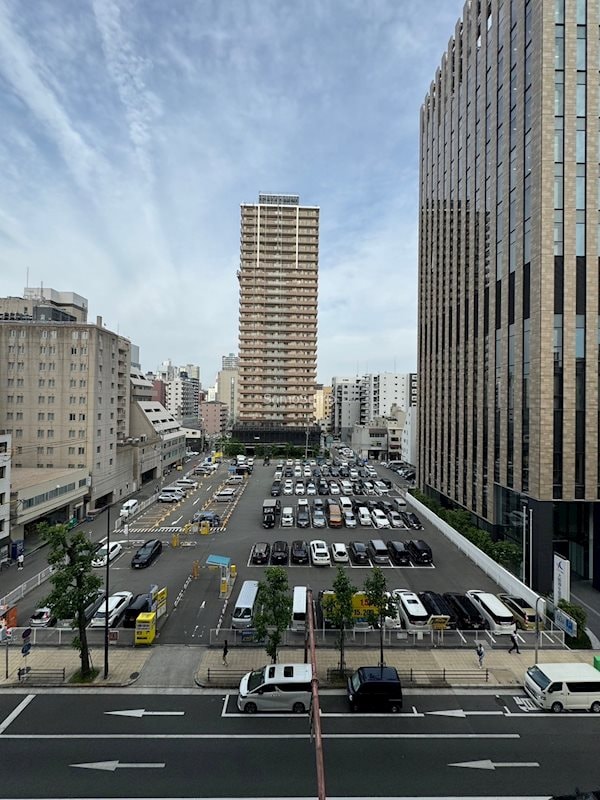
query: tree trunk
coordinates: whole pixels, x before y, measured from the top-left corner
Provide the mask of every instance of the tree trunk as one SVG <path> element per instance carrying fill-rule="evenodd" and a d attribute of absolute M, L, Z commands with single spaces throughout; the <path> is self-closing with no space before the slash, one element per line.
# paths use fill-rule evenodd
<path fill-rule="evenodd" d="M 91 673 L 91 669 L 88 644 L 87 639 L 86 624 L 84 615 L 79 612 L 78 615 L 78 624 L 79 634 L 80 650 L 81 672 L 82 678 L 86 678 Z"/>
<path fill-rule="evenodd" d="M 345 665 L 345 629 L 343 626 L 340 630 L 340 661 L 339 668 L 340 676 L 344 675 Z"/>
<path fill-rule="evenodd" d="M 384 666 L 383 645 L 383 620 L 380 616 L 380 662 L 379 666 L 382 667 Z"/>

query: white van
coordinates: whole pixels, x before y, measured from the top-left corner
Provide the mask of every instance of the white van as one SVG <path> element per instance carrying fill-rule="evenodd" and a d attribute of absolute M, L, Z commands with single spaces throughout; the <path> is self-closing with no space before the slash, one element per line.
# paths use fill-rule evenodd
<path fill-rule="evenodd" d="M 233 489 L 223 489 L 216 493 L 214 498 L 216 502 L 230 502 L 234 500 L 237 492 Z"/>
<path fill-rule="evenodd" d="M 429 623 L 430 615 L 425 608 L 416 594 L 408 590 L 402 590 L 398 589 L 392 591 L 392 598 L 397 605 L 399 614 L 403 620 L 407 630 L 417 632 L 432 629 Z"/>
<path fill-rule="evenodd" d="M 600 672 L 590 664 L 576 663 L 550 663 L 536 664 L 526 670 L 524 682 L 524 689 L 536 705 L 541 709 L 558 713 L 564 710 L 588 710 L 594 713 L 600 713 Z"/>
<path fill-rule="evenodd" d="M 512 634 L 516 632 L 516 623 L 511 611 L 493 594 L 479 590 L 470 590 L 465 593 L 473 602 L 488 624 L 489 629 L 492 634 Z"/>
<path fill-rule="evenodd" d="M 138 512 L 139 508 L 139 501 L 136 499 L 130 499 L 123 504 L 120 511 L 120 517 L 127 518 L 133 515 Z"/>
<path fill-rule="evenodd" d="M 294 586 L 293 597 L 292 616 L 291 629 L 294 631 L 304 632 L 306 628 L 307 612 L 307 586 Z"/>
<path fill-rule="evenodd" d="M 237 704 L 240 711 L 251 714 L 260 711 L 291 711 L 295 713 L 304 713 L 310 708 L 311 696 L 312 666 L 308 664 L 272 664 L 248 673 L 241 679 Z"/>
<path fill-rule="evenodd" d="M 284 507 L 282 511 L 281 520 L 281 527 L 292 527 L 294 524 L 294 513 L 292 507 Z"/>
<path fill-rule="evenodd" d="M 259 586 L 258 581 L 244 581 L 235 605 L 232 617 L 232 628 L 248 628 L 252 626 Z"/>
<path fill-rule="evenodd" d="M 343 513 L 344 512 L 348 511 L 353 512 L 352 502 L 349 497 L 344 496 L 340 496 L 337 501 Z"/>
<path fill-rule="evenodd" d="M 358 512 L 358 521 L 360 525 L 365 526 L 372 526 L 372 519 L 370 514 L 367 508 L 363 506 L 364 507 L 359 507 Z"/>
<path fill-rule="evenodd" d="M 353 495 L 352 482 L 346 479 L 342 479 L 340 483 L 342 494 L 347 495 Z"/>

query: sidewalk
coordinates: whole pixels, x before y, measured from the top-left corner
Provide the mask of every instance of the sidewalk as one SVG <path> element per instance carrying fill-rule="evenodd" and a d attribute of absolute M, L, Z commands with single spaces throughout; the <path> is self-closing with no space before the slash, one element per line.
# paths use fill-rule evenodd
<path fill-rule="evenodd" d="M 222 664 L 222 648 L 207 648 L 203 646 L 160 645 L 148 648 L 109 647 L 109 679 L 103 679 L 104 651 L 96 647 L 92 652 L 92 663 L 101 671 L 92 685 L 96 687 L 132 686 L 157 689 L 202 687 L 219 688 L 219 679 L 208 682 L 208 670 L 216 671 L 218 677 L 229 671 L 235 675 L 267 664 L 269 660 L 263 648 L 233 648 L 229 650 L 227 668 Z M 396 667 L 402 674 L 410 670 L 439 673 L 442 669 L 463 672 L 458 680 L 446 680 L 447 685 L 494 688 L 522 686 L 524 672 L 535 660 L 534 650 L 522 651 L 520 655 L 508 653 L 508 647 L 487 650 L 484 665 L 489 674 L 489 682 L 485 682 L 484 673 L 479 673 L 475 652 L 470 649 L 384 650 L 386 665 Z M 0 688 L 35 686 L 36 683 L 18 684 L 18 668 L 26 666 L 36 669 L 65 669 L 65 686 L 78 686 L 68 682 L 79 667 L 78 652 L 69 647 L 33 647 L 26 660 L 21 654 L 19 645 L 8 647 L 8 680 L 5 676 L 6 649 L 0 644 Z M 592 663 L 594 655 L 600 655 L 600 651 L 539 650 L 538 662 L 562 662 L 575 661 Z M 327 688 L 327 671 L 338 667 L 339 653 L 334 649 L 317 648 L 318 673 L 322 688 Z M 346 649 L 346 668 L 377 664 L 380 651 L 374 649 Z M 304 660 L 303 649 L 281 649 L 280 661 L 300 662 Z M 220 682 L 231 686 L 231 679 Z"/>

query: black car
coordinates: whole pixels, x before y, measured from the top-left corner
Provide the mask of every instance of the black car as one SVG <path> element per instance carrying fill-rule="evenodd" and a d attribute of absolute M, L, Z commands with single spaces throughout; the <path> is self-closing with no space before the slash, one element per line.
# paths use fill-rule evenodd
<path fill-rule="evenodd" d="M 327 481 L 320 480 L 318 484 L 318 491 L 319 495 L 327 495 L 329 492 L 329 486 L 327 482 Z"/>
<path fill-rule="evenodd" d="M 198 511 L 193 515 L 192 522 L 209 522 L 211 527 L 218 527 L 220 524 L 220 516 L 214 512 L 210 511 Z"/>
<path fill-rule="evenodd" d="M 132 558 L 131 565 L 134 568 L 144 568 L 149 566 L 158 556 L 162 551 L 162 542 L 157 539 L 153 539 L 146 542 L 139 548 Z"/>
<path fill-rule="evenodd" d="M 286 541 L 279 540 L 274 542 L 271 551 L 271 564 L 288 565 L 289 547 Z"/>
<path fill-rule="evenodd" d="M 290 561 L 294 564 L 309 564 L 309 551 L 307 542 L 303 540 L 296 540 L 292 542 L 290 553 Z"/>
<path fill-rule="evenodd" d="M 251 557 L 251 563 L 256 564 L 268 564 L 270 555 L 270 545 L 265 542 L 257 542 L 253 547 Z"/>
<path fill-rule="evenodd" d="M 392 487 L 392 481 L 386 478 L 379 478 L 379 481 L 385 485 L 388 489 L 391 489 Z"/>
<path fill-rule="evenodd" d="M 282 491 L 281 482 L 282 481 L 278 480 L 273 482 L 270 493 L 272 497 L 276 497 L 280 495 Z"/>
<path fill-rule="evenodd" d="M 299 503 L 297 511 L 296 520 L 297 527 L 302 528 L 308 528 L 310 525 L 310 518 L 308 509 L 308 505 L 300 505 Z"/>
<path fill-rule="evenodd" d="M 373 565 L 389 565 L 389 553 L 385 544 L 382 539 L 371 539 L 367 546 L 367 551 Z"/>
<path fill-rule="evenodd" d="M 369 565 L 370 563 L 365 543 L 355 541 L 350 542 L 348 550 L 350 559 L 354 564 L 360 564 Z"/>
<path fill-rule="evenodd" d="M 444 594 L 444 597 L 453 609 L 457 618 L 457 627 L 461 630 L 481 630 L 487 627 L 487 623 L 469 597 L 460 593 L 449 592 Z"/>
<path fill-rule="evenodd" d="M 418 530 L 422 530 L 423 526 L 418 516 L 413 512 L 406 512 L 409 519 L 410 519 L 412 528 Z"/>
<path fill-rule="evenodd" d="M 313 510 L 318 510 L 316 509 L 324 510 L 324 501 L 320 498 L 316 497 L 318 498 L 314 498 L 312 502 Z"/>
<path fill-rule="evenodd" d="M 353 481 L 352 484 L 352 490 L 355 495 L 361 495 L 362 493 L 362 486 L 360 482 L 358 481 Z"/>
<path fill-rule="evenodd" d="M 396 508 L 394 504 L 387 500 L 378 500 L 378 507 L 387 515 Z"/>
<path fill-rule="evenodd" d="M 417 593 L 423 605 L 432 616 L 448 616 L 447 628 L 452 629 L 456 629 L 458 621 L 453 608 L 444 597 L 444 596 L 438 593 L 430 591 L 425 591 Z"/>
<path fill-rule="evenodd" d="M 402 566 L 410 565 L 410 557 L 404 542 L 389 540 L 386 544 L 391 560 L 395 565 Z"/>
<path fill-rule="evenodd" d="M 409 515 L 409 512 L 401 510 L 399 512 L 402 519 L 407 528 L 411 529 L 415 529 L 412 521 Z"/>
<path fill-rule="evenodd" d="M 432 564 L 432 552 L 430 546 L 423 540 L 418 539 L 407 541 L 406 545 L 412 561 L 416 564 Z"/>

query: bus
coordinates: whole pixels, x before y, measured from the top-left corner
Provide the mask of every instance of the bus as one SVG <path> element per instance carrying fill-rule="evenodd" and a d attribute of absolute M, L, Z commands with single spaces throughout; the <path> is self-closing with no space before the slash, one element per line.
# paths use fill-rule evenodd
<path fill-rule="evenodd" d="M 506 634 L 512 634 L 516 632 L 516 622 L 510 610 L 493 594 L 479 590 L 470 590 L 465 593 L 473 602 L 480 612 L 488 624 L 489 629 L 491 633 L 499 635 Z"/>
<path fill-rule="evenodd" d="M 523 688 L 538 708 L 556 713 L 566 710 L 588 710 L 594 713 L 600 713 L 600 672 L 588 663 L 550 663 L 536 664 L 526 670 Z"/>
<path fill-rule="evenodd" d="M 239 711 L 250 714 L 260 711 L 291 711 L 298 714 L 304 713 L 310 708 L 312 693 L 311 689 L 312 673 L 312 665 L 297 663 L 293 664 L 271 664 L 248 673 L 241 679 L 237 704 Z"/>

